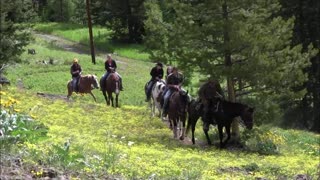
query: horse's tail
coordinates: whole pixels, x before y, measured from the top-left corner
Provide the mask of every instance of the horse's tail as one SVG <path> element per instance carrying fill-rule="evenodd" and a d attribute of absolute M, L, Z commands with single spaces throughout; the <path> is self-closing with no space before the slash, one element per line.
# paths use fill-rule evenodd
<path fill-rule="evenodd" d="M 190 130 L 191 124 L 191 119 L 189 114 L 188 113 L 187 122 L 186 132 L 186 136 L 187 136 Z"/>
<path fill-rule="evenodd" d="M 187 123 L 186 131 L 186 135 L 189 133 L 190 129 L 191 125 L 192 127 L 193 122 L 192 118 L 192 114 L 191 110 L 192 112 L 192 106 L 193 108 L 192 104 L 193 105 L 195 101 L 196 100 L 192 99 L 188 106 L 188 110 Z"/>

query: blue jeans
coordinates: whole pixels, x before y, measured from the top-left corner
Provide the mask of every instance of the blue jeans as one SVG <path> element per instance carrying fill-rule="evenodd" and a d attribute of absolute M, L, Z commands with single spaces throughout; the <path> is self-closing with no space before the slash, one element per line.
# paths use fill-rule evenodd
<path fill-rule="evenodd" d="M 168 88 L 166 89 L 165 90 L 163 96 L 164 101 L 163 108 L 163 112 L 166 113 L 167 113 L 168 106 L 169 102 L 169 99 L 172 94 L 174 91 L 172 89 Z"/>
<path fill-rule="evenodd" d="M 78 86 L 77 88 L 78 84 L 77 86 L 79 78 L 80 77 L 72 77 L 72 85 L 73 91 L 77 92 L 78 90 Z"/>
<path fill-rule="evenodd" d="M 157 80 L 150 80 L 148 83 L 146 90 L 147 101 L 148 99 L 149 101 L 151 94 L 152 88 L 156 81 Z"/>

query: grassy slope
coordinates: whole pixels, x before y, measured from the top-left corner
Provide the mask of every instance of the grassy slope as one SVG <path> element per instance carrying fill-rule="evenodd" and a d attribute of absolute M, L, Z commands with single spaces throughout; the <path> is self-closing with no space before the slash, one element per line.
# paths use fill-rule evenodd
<path fill-rule="evenodd" d="M 7 75 L 14 83 L 18 82 L 18 79 L 21 79 L 26 89 L 29 89 L 35 92 L 40 92 L 64 95 L 67 94 L 66 84 L 71 78 L 69 67 L 70 68 L 73 58 L 77 57 L 83 69 L 83 74 L 95 74 L 100 78 L 104 72 L 104 59 L 100 58 L 97 58 L 96 65 L 92 65 L 90 56 L 67 52 L 60 49 L 54 48 L 46 42 L 37 38 L 35 43 L 29 46 L 29 48 L 34 48 L 37 52 L 36 56 L 25 53 L 22 55 L 23 63 L 12 67 L 12 71 Z M 152 64 L 141 61 L 133 61 L 126 58 L 115 57 L 118 61 L 118 72 L 122 75 L 125 91 L 121 92 L 120 97 L 120 104 L 140 105 L 144 104 L 144 95 L 143 91 L 145 83 L 149 80 L 149 70 Z M 94 90 L 93 92 L 96 96 L 100 104 L 105 101 L 100 91 Z M 41 62 L 44 60 L 48 62 L 50 57 L 54 59 L 54 65 L 46 65 Z M 89 101 L 93 101 L 90 95 L 83 97 Z"/>
<path fill-rule="evenodd" d="M 173 133 L 157 118 L 150 118 L 146 108 L 135 106 L 124 106 L 119 109 L 110 108 L 101 103 L 91 103 L 78 96 L 75 102 L 66 102 L 62 100 L 52 100 L 38 97 L 29 91 L 9 89 L 8 93 L 20 102 L 17 106 L 20 110 L 31 115 L 49 127 L 49 139 L 41 142 L 34 146 L 28 145 L 32 150 L 30 154 L 34 156 L 34 162 L 38 159 L 47 162 L 58 154 L 50 154 L 50 149 L 55 143 L 60 145 L 69 140 L 71 144 L 71 154 L 80 154 L 85 156 L 85 165 L 70 164 L 66 166 L 79 172 L 90 173 L 98 175 L 106 172 L 130 178 L 136 177 L 147 178 L 153 174 L 158 178 L 199 179 L 218 179 L 222 178 L 241 179 L 253 179 L 257 177 L 262 177 L 274 179 L 280 177 L 291 179 L 295 174 L 307 174 L 316 178 L 318 162 L 317 154 L 310 154 L 307 147 L 315 144 L 320 136 L 298 131 L 273 129 L 287 141 L 282 145 L 281 154 L 277 155 L 261 155 L 244 151 L 234 150 L 220 150 L 215 147 L 205 148 L 199 146 L 187 145 L 171 138 Z M 252 167 L 255 168 L 251 171 L 246 171 Z M 197 137 L 201 133 L 198 128 Z"/>
<path fill-rule="evenodd" d="M 265 156 L 245 151 L 220 150 L 214 147 L 205 148 L 191 145 L 186 145 L 172 138 L 172 132 L 158 118 L 149 118 L 149 111 L 145 108 L 143 88 L 144 83 L 149 79 L 148 72 L 152 64 L 123 58 L 119 59 L 124 63 L 119 63 L 119 72 L 124 77 L 125 91 L 120 95 L 121 109 L 115 109 L 105 106 L 101 93 L 96 90 L 94 92 L 98 98 L 98 103 L 95 104 L 90 96 L 74 96 L 74 101 L 68 102 L 37 97 L 34 93 L 38 91 L 55 94 L 66 94 L 66 83 L 70 78 L 69 72 L 70 60 L 74 57 L 79 57 L 81 64 L 84 68 L 84 73 L 96 73 L 102 75 L 103 71 L 103 59 L 98 59 L 97 65 L 92 65 L 89 56 L 66 52 L 55 48 L 40 40 L 28 47 L 35 48 L 39 54 L 34 55 L 22 54 L 23 63 L 9 68 L 8 76 L 15 85 L 20 77 L 26 89 L 22 90 L 12 88 L 5 90 L 9 95 L 21 101 L 17 106 L 21 111 L 34 116 L 49 127 L 49 139 L 34 146 L 27 143 L 30 159 L 36 162 L 38 158 L 55 166 L 52 160 L 58 154 L 52 154 L 52 147 L 70 140 L 71 144 L 70 154 L 80 154 L 84 156 L 84 164 L 77 161 L 63 165 L 75 171 L 97 175 L 107 172 L 111 174 L 120 175 L 130 178 L 139 177 L 145 179 L 153 175 L 158 178 L 197 179 L 253 179 L 257 177 L 263 177 L 273 179 L 280 177 L 291 179 L 296 174 L 307 174 L 315 178 L 317 177 L 318 165 L 319 135 L 300 131 L 273 129 L 276 134 L 283 138 L 284 142 L 281 146 L 281 154 Z M 45 65 L 38 62 L 47 59 L 52 56 L 55 60 L 55 65 Z M 203 140 L 200 122 L 195 135 Z"/>
<path fill-rule="evenodd" d="M 129 45 L 127 44 L 121 44 L 112 42 L 109 38 L 111 31 L 101 27 L 94 27 L 93 31 L 94 41 L 95 47 L 103 51 L 115 53 L 123 57 L 127 57 L 133 59 L 148 61 L 149 57 L 148 53 L 144 52 L 144 47 L 140 45 L 134 44 Z M 46 33 L 60 36 L 85 45 L 89 45 L 88 32 L 88 28 L 75 24 L 51 23 L 45 23 L 43 24 L 37 24 L 34 26 L 35 30 Z"/>

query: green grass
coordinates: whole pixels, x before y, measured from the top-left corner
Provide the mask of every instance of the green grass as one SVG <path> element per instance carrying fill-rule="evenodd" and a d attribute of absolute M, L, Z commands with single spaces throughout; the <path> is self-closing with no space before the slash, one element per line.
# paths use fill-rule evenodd
<path fill-rule="evenodd" d="M 40 92 L 52 94 L 67 95 L 67 90 L 66 86 L 68 81 L 71 79 L 70 68 L 74 57 L 78 58 L 83 70 L 83 74 L 96 74 L 100 78 L 104 73 L 104 59 L 98 57 L 95 65 L 91 63 L 91 57 L 87 55 L 81 55 L 74 53 L 65 51 L 57 48 L 40 39 L 36 39 L 35 43 L 27 47 L 36 49 L 37 53 L 36 55 L 32 55 L 25 53 L 21 55 L 23 63 L 11 67 L 9 71 L 8 78 L 16 85 L 21 79 L 25 87 L 25 88 L 34 92 Z M 144 105 L 145 96 L 143 91 L 145 83 L 150 79 L 149 74 L 150 69 L 154 64 L 136 60 L 130 60 L 125 58 L 114 56 L 117 61 L 118 59 L 118 72 L 123 76 L 123 84 L 125 91 L 121 92 L 119 98 L 120 104 L 133 105 Z M 101 103 L 105 102 L 104 98 L 100 90 L 94 90 L 93 92 L 97 98 L 97 102 Z M 48 63 L 50 58 L 54 59 L 54 65 L 46 64 L 41 63 L 44 59 Z M 82 97 L 88 101 L 93 101 L 92 97 L 89 95 Z"/>
<path fill-rule="evenodd" d="M 153 176 L 157 179 L 254 179 L 259 178 L 276 179 L 280 178 L 291 179 L 298 174 L 305 174 L 316 179 L 318 170 L 319 145 L 317 141 L 320 135 L 294 130 L 286 130 L 271 128 L 272 132 L 284 138 L 283 150 L 278 154 L 272 155 L 265 155 L 243 150 L 221 150 L 216 147 L 202 147 L 198 145 L 185 144 L 172 138 L 172 133 L 165 123 L 161 122 L 158 118 L 150 118 L 148 110 L 144 107 L 122 105 L 122 108 L 115 109 L 100 103 L 89 102 L 79 97 L 75 102 L 67 102 L 63 100 L 54 100 L 38 97 L 29 91 L 12 88 L 5 90 L 7 96 L 11 96 L 19 102 L 16 106 L 20 111 L 33 116 L 38 121 L 49 127 L 48 136 L 50 138 L 35 144 L 28 142 L 19 147 L 25 147 L 24 161 L 37 164 L 39 159 L 48 166 L 63 167 L 69 170 L 70 176 L 86 179 L 88 175 L 99 179 L 103 174 L 130 179 L 146 179 Z M 313 146 L 316 153 L 310 153 L 304 150 L 308 146 Z M 70 142 L 70 150 L 66 151 L 63 147 L 64 142 Z M 197 129 L 202 128 L 199 122 Z M 199 132 L 195 135 L 199 138 Z"/>
<path fill-rule="evenodd" d="M 125 44 L 113 42 L 110 39 L 110 34 L 113 32 L 105 28 L 98 26 L 94 26 L 93 31 L 94 41 L 95 47 L 103 51 L 114 53 L 120 56 L 138 60 L 149 61 L 149 54 L 145 52 L 145 48 L 141 45 L 135 44 Z M 75 24 L 63 23 L 43 23 L 41 24 L 35 24 L 34 27 L 35 30 L 41 32 L 60 36 L 67 39 L 89 46 L 89 42 L 88 27 Z"/>

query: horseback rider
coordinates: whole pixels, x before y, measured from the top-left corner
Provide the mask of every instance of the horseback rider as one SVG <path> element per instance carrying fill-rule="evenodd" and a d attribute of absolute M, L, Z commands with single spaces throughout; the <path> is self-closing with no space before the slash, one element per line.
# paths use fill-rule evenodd
<path fill-rule="evenodd" d="M 165 78 L 166 82 L 168 77 L 172 72 L 173 67 L 171 66 L 167 66 L 167 69 Z"/>
<path fill-rule="evenodd" d="M 105 62 L 105 68 L 106 72 L 105 73 L 102 77 L 100 81 L 100 84 L 101 90 L 104 90 L 106 82 L 106 80 L 110 74 L 111 73 L 113 72 L 116 73 L 119 78 L 120 84 L 120 88 L 119 86 L 120 91 L 123 91 L 122 80 L 122 78 L 118 72 L 116 72 L 117 65 L 115 61 L 114 59 L 113 61 L 111 54 L 109 54 L 108 53 L 107 58 Z"/>
<path fill-rule="evenodd" d="M 181 89 L 182 84 L 184 79 L 183 75 L 179 72 L 177 67 L 173 67 L 172 69 L 172 73 L 167 77 L 167 85 L 165 90 L 164 90 L 162 102 L 163 106 L 163 116 L 165 117 L 167 114 L 169 103 L 169 99 L 174 91 L 180 91 Z"/>
<path fill-rule="evenodd" d="M 146 100 L 144 101 L 148 102 L 150 99 L 151 95 L 151 91 L 153 86 L 157 81 L 161 81 L 163 77 L 164 73 L 163 68 L 163 64 L 159 62 L 157 62 L 155 68 L 154 66 L 150 72 L 151 78 L 151 80 L 147 83 L 146 94 Z"/>
<path fill-rule="evenodd" d="M 72 76 L 72 85 L 73 91 L 78 92 L 79 88 L 78 90 L 78 84 L 82 70 L 82 69 L 79 63 L 78 64 L 78 59 L 76 58 L 73 59 L 73 64 L 71 65 L 70 72 Z"/>

